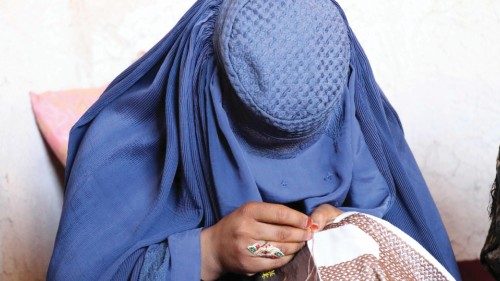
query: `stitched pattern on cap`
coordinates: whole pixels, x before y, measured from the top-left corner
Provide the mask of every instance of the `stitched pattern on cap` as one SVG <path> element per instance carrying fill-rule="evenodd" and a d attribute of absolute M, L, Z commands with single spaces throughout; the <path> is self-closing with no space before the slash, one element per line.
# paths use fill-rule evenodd
<path fill-rule="evenodd" d="M 237 95 L 258 116 L 262 117 L 265 121 L 281 130 L 294 134 L 314 131 L 327 121 L 333 110 L 341 110 L 340 98 L 346 85 L 350 54 L 349 40 L 346 26 L 338 10 L 330 0 L 305 1 L 301 0 L 284 0 L 278 1 L 253 0 L 249 1 L 240 1 L 228 10 L 229 18 L 234 18 L 229 27 L 225 28 L 226 33 L 222 35 L 222 55 L 226 70 Z"/>

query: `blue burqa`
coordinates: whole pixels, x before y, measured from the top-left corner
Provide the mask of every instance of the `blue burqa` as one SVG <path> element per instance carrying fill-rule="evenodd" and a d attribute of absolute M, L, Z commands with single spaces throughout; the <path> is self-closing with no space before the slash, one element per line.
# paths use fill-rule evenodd
<path fill-rule="evenodd" d="M 248 201 L 262 201 L 286 204 L 308 214 L 318 205 L 328 203 L 346 210 L 354 209 L 381 217 L 403 230 L 423 245 L 455 278 L 460 279 L 451 246 L 437 209 L 405 139 L 401 124 L 396 113 L 375 81 L 368 60 L 337 3 L 324 0 L 335 8 L 344 24 L 348 51 L 339 50 L 346 58 L 345 75 L 331 76 L 339 83 L 338 96 L 323 103 L 335 109 L 323 134 L 295 147 L 286 144 L 286 152 L 264 146 L 269 143 L 267 138 L 262 139 L 253 123 L 243 120 L 241 126 L 237 125 L 239 107 L 225 98 L 234 90 L 240 95 L 252 80 L 245 75 L 246 49 L 231 41 L 224 43 L 225 22 L 230 21 L 238 7 L 226 3 L 256 3 L 254 12 L 266 2 L 237 0 L 199 0 L 176 25 L 173 30 L 145 55 L 116 78 L 99 99 L 74 126 L 70 135 L 66 174 L 66 188 L 62 215 L 47 278 L 53 280 L 200 280 L 200 231 Z M 295 126 L 306 132 L 308 127 L 300 123 L 277 123 L 284 131 Z M 253 147 L 247 136 L 257 136 L 260 148 Z M 266 67 L 251 70 L 266 79 Z M 290 48 L 303 41 L 285 33 L 286 38 L 293 38 Z M 308 77 L 310 70 L 306 68 L 298 77 Z M 239 22 L 234 28 L 254 28 Z M 227 56 L 235 64 L 230 66 L 224 52 L 234 52 Z M 291 19 L 296 19 L 304 8 L 300 7 Z M 280 1 L 306 4 L 314 1 Z M 273 56 L 260 61 L 266 66 Z M 323 8 L 316 10 L 327 18 Z M 264 81 L 259 89 L 268 89 Z M 237 75 L 240 80 L 241 85 L 233 80 Z M 249 39 L 242 35 L 238 42 Z M 315 12 L 312 4 L 308 14 Z M 303 20 L 294 22 L 298 28 Z M 251 61 L 249 68 L 259 64 Z"/>

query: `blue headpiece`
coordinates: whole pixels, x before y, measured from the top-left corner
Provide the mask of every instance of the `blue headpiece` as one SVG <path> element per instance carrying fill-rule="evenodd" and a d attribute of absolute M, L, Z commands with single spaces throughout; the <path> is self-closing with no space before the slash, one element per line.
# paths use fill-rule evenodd
<path fill-rule="evenodd" d="M 306 138 L 320 131 L 328 122 L 333 112 L 340 113 L 342 97 L 347 84 L 350 55 L 350 46 L 347 27 L 337 7 L 330 0 L 306 1 L 276 1 L 259 0 L 255 1 L 226 1 L 221 9 L 216 28 L 215 45 L 224 69 L 235 92 L 244 107 L 242 111 L 247 113 L 250 127 L 263 123 L 267 125 L 259 128 L 272 137 L 281 138 Z"/>

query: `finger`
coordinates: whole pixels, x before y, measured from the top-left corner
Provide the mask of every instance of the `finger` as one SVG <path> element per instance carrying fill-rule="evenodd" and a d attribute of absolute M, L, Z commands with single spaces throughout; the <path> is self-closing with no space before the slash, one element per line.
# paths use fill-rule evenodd
<path fill-rule="evenodd" d="M 272 245 L 276 247 L 281 250 L 281 252 L 286 256 L 295 254 L 305 247 L 305 242 L 295 243 L 288 243 L 272 242 L 268 242 Z"/>
<path fill-rule="evenodd" d="M 252 228 L 251 233 L 253 233 L 253 239 L 258 240 L 270 241 L 285 242 L 303 242 L 312 239 L 312 234 L 309 230 L 288 226 L 279 225 L 257 222 L 251 226 Z"/>
<path fill-rule="evenodd" d="M 292 255 L 296 254 L 299 251 L 303 249 L 306 244 L 306 242 L 293 243 L 283 243 L 271 241 L 272 242 L 270 242 L 259 241 L 251 245 L 259 245 L 260 250 L 269 250 L 269 246 L 272 246 L 278 248 L 284 256 Z M 265 256 L 260 256 L 258 255 L 258 251 L 253 252 L 253 253 L 249 250 L 250 255 L 258 257 L 263 257 Z"/>
<path fill-rule="evenodd" d="M 307 226 L 308 216 L 298 211 L 283 205 L 267 203 L 256 203 L 252 204 L 249 204 L 243 208 L 244 213 L 247 207 L 246 211 L 251 213 L 251 214 L 255 220 L 271 224 L 286 225 L 294 227 L 299 228 L 305 229 Z"/>
<path fill-rule="evenodd" d="M 324 204 L 322 205 L 321 205 L 315 209 L 311 216 L 312 221 L 318 225 L 318 231 L 323 229 L 326 225 L 326 224 L 330 222 L 343 212 L 329 204 Z"/>

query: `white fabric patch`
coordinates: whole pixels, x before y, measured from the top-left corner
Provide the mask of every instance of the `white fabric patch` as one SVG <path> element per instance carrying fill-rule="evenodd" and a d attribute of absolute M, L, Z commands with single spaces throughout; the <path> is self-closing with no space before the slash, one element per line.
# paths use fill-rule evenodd
<path fill-rule="evenodd" d="M 363 255 L 373 255 L 378 259 L 380 255 L 378 243 L 373 238 L 354 225 L 347 225 L 319 232 L 314 234 L 314 239 L 307 242 L 310 253 L 313 253 L 314 260 L 317 267 L 324 266 L 332 266 L 341 263 L 353 260 Z"/>

